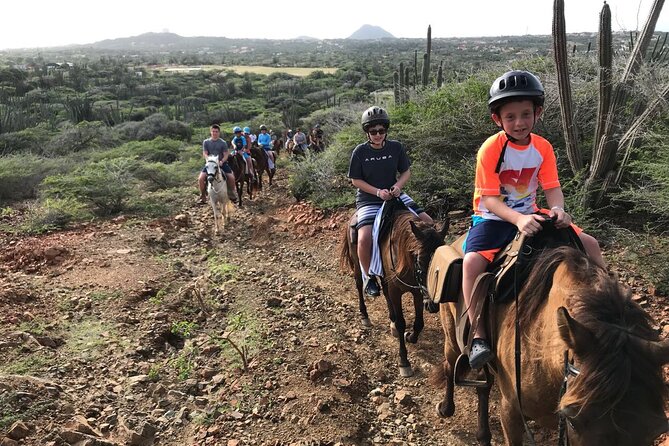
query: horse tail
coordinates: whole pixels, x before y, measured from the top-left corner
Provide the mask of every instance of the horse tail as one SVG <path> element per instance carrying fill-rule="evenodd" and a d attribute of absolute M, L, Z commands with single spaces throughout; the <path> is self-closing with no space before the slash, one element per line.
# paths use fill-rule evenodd
<path fill-rule="evenodd" d="M 355 270 L 355 266 L 348 234 L 349 232 L 349 225 L 346 225 L 340 245 L 340 267 L 343 271 L 352 272 Z"/>

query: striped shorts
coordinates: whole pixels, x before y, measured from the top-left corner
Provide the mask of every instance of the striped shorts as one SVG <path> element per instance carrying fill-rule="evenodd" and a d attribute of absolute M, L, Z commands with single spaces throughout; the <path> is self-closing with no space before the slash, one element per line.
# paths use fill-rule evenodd
<path fill-rule="evenodd" d="M 357 220 L 356 229 L 359 229 L 364 226 L 373 225 L 376 216 L 383 203 L 381 202 L 374 202 L 372 203 L 363 203 L 357 210 Z M 418 215 L 425 211 L 419 207 L 413 200 L 413 199 L 403 192 L 399 198 L 403 201 L 406 206 L 414 210 Z"/>

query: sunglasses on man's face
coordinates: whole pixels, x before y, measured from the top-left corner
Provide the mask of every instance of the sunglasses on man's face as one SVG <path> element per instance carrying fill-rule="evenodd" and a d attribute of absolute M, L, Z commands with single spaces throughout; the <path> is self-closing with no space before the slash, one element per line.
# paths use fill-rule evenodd
<path fill-rule="evenodd" d="M 377 134 L 381 135 L 385 135 L 387 132 L 388 131 L 384 128 L 380 128 L 382 129 L 374 129 L 368 130 L 368 133 L 373 136 L 376 136 Z"/>

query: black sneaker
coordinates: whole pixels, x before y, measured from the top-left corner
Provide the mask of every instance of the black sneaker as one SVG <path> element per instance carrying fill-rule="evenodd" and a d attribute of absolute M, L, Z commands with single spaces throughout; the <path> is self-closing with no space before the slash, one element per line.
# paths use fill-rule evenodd
<path fill-rule="evenodd" d="M 364 293 L 368 296 L 372 297 L 376 297 L 380 296 L 381 292 L 381 291 L 375 276 L 370 276 L 364 289 Z"/>

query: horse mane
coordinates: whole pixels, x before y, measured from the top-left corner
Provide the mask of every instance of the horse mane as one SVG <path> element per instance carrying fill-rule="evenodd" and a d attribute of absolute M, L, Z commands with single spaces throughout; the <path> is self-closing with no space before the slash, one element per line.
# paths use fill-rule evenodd
<path fill-rule="evenodd" d="M 522 327 L 531 327 L 539 318 L 540 309 L 546 301 L 553 283 L 554 274 L 559 265 L 564 265 L 575 286 L 564 304 L 571 316 L 595 337 L 594 345 L 586 346 L 584 355 L 580 355 L 578 364 L 581 374 L 570 383 L 569 389 L 560 402 L 561 409 L 572 405 L 582 410 L 588 405 L 596 404 L 604 410 L 602 414 L 614 410 L 622 399 L 632 383 L 643 385 L 649 398 L 657 398 L 655 402 L 661 406 L 667 390 L 664 385 L 661 369 L 634 344 L 634 337 L 656 342 L 660 336 L 652 327 L 652 319 L 640 306 L 631 299 L 631 292 L 581 252 L 570 247 L 560 247 L 543 253 L 538 259 L 519 298 L 519 320 Z M 645 399 L 637 398 L 640 403 Z"/>
<path fill-rule="evenodd" d="M 443 245 L 443 238 L 433 226 L 424 222 L 412 213 L 408 211 L 402 211 L 395 214 L 392 230 L 381 243 L 383 247 L 387 241 L 389 250 L 383 250 L 384 254 L 384 271 L 390 279 L 400 274 L 409 274 L 413 277 L 415 266 L 415 256 L 423 252 L 433 253 L 439 245 Z M 411 227 L 411 222 L 420 230 L 423 235 L 423 240 L 419 240 L 415 235 Z M 385 266 L 389 259 L 390 248 L 394 250 L 392 260 L 394 268 L 390 265 Z"/>

